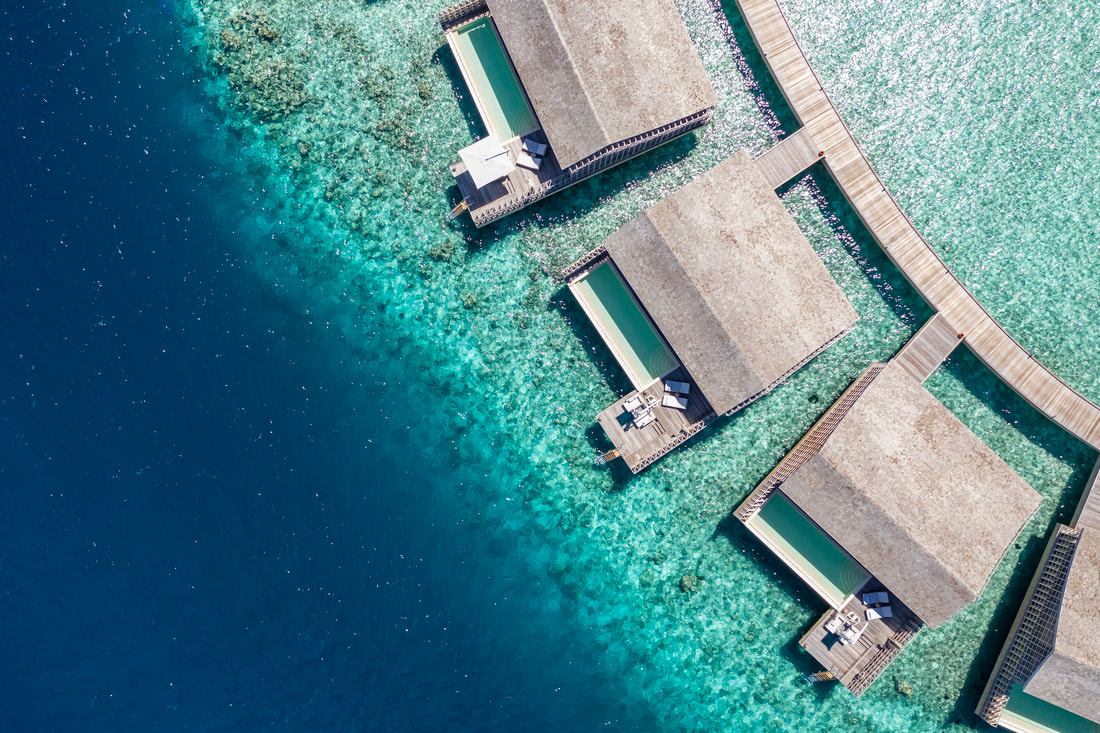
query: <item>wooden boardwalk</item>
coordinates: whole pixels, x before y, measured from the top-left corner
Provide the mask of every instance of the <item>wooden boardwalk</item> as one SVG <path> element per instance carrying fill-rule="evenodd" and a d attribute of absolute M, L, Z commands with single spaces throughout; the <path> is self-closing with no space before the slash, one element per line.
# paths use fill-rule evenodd
<path fill-rule="evenodd" d="M 755 159 L 754 162 L 761 172 L 771 188 L 776 188 L 802 172 L 821 159 L 820 151 L 808 128 L 803 127 L 780 142 Z"/>
<path fill-rule="evenodd" d="M 824 163 L 875 240 L 934 310 L 941 314 L 956 333 L 963 333 L 968 346 L 990 369 L 1040 412 L 1093 448 L 1100 450 L 1100 407 L 1080 395 L 1032 357 L 982 307 L 918 233 L 881 182 L 855 142 L 803 54 L 777 0 L 737 0 L 742 15 L 770 69 L 791 108 L 824 153 Z"/>
<path fill-rule="evenodd" d="M 923 383 L 948 356 L 961 341 L 958 334 L 941 314 L 937 313 L 911 338 L 893 360 L 899 366 L 916 379 Z"/>
<path fill-rule="evenodd" d="M 1071 525 L 1077 529 L 1088 529 L 1095 532 L 1100 533 L 1100 461 L 1099 459 L 1091 475 Z"/>

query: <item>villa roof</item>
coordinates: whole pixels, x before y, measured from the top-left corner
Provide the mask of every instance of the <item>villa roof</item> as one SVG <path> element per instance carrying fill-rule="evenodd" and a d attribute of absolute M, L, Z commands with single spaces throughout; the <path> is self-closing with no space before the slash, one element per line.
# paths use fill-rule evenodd
<path fill-rule="evenodd" d="M 931 627 L 938 626 L 979 596 L 1000 559 L 1042 501 L 1038 494 L 913 377 L 896 364 L 888 364 L 849 410 L 818 453 L 781 485 L 779 489 L 867 570 Z"/>
<path fill-rule="evenodd" d="M 718 101 L 673 0 L 488 0 L 493 19 L 560 165 L 564 169 L 611 144 L 660 127 L 716 105 Z"/>
<path fill-rule="evenodd" d="M 610 256 L 715 411 L 721 414 L 770 389 L 856 322 L 857 315 L 775 193 L 744 150 L 628 222 L 603 242 Z"/>
<path fill-rule="evenodd" d="M 1100 533 L 1084 528 L 1079 538 L 1067 579 L 1058 618 L 1054 649 L 1023 688 L 1025 692 L 1100 724 L 1100 598 Z"/>

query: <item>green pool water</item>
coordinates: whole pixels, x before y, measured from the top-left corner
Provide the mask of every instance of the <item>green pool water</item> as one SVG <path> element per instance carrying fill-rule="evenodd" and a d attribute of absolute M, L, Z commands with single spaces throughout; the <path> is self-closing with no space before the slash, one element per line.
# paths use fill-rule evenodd
<path fill-rule="evenodd" d="M 1100 725 L 1045 701 L 1024 693 L 1020 684 L 1011 687 L 1009 701 L 1002 715 L 1002 723 L 1011 722 L 1022 723 L 1033 730 L 1054 733 L 1100 733 Z"/>
<path fill-rule="evenodd" d="M 453 48 L 487 128 L 503 141 L 536 130 L 538 125 L 503 48 L 490 18 L 485 17 L 462 26 L 452 32 Z"/>
<path fill-rule="evenodd" d="M 776 492 L 767 502 L 758 514 L 748 521 L 749 526 L 804 575 L 806 580 L 832 604 L 840 606 L 846 598 L 857 591 L 870 576 L 782 495 Z"/>
<path fill-rule="evenodd" d="M 610 263 L 605 262 L 592 270 L 570 287 L 607 345 L 630 379 L 635 388 L 640 390 L 679 365 L 663 343 L 650 322 L 629 292 Z"/>

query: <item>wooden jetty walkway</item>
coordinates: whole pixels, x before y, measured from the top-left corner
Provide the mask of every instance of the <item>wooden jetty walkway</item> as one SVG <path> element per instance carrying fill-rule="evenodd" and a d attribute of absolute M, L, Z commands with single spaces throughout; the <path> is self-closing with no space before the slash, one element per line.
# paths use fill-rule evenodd
<path fill-rule="evenodd" d="M 964 340 L 978 358 L 1028 402 L 1055 423 L 1095 449 L 1100 450 L 1100 408 L 1067 385 L 1016 342 L 978 302 L 923 239 L 883 185 L 844 124 L 801 49 L 777 0 L 737 0 L 743 17 L 786 100 L 823 155 L 825 165 L 873 237 L 909 281 L 956 334 L 964 334 Z"/>
<path fill-rule="evenodd" d="M 754 162 L 770 186 L 774 189 L 791 179 L 821 159 L 821 153 L 808 128 L 802 127 L 756 158 Z"/>
<path fill-rule="evenodd" d="M 922 384 L 948 356 L 961 341 L 960 336 L 941 314 L 937 313 L 910 339 L 893 360 Z"/>

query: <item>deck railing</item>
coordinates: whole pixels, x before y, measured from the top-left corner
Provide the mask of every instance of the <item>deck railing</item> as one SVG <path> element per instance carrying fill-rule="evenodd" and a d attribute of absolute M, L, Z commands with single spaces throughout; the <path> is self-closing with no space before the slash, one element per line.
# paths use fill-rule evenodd
<path fill-rule="evenodd" d="M 445 31 L 478 15 L 488 12 L 488 6 L 486 0 L 464 0 L 445 9 L 438 14 L 438 20 Z"/>
<path fill-rule="evenodd" d="M 995 727 L 1009 698 L 1008 692 L 1013 684 L 1027 682 L 1053 649 L 1063 592 L 1080 534 L 1080 530 L 1059 526 L 1057 534 L 1052 540 L 1025 606 L 1021 611 L 1014 629 L 1003 653 L 984 706 L 979 712 L 980 716 Z"/>
<path fill-rule="evenodd" d="M 530 189 L 520 196 L 510 197 L 498 204 L 492 204 L 476 209 L 471 209 L 471 216 L 476 226 L 482 226 L 524 208 L 537 200 L 574 184 L 687 133 L 709 122 L 714 112 L 712 107 L 689 116 L 647 132 L 610 145 L 572 165 L 557 176 Z"/>
<path fill-rule="evenodd" d="M 864 668 L 855 676 L 847 686 L 856 698 L 860 697 L 902 651 L 923 626 L 922 622 L 914 617 L 909 620 L 902 629 L 885 642 Z"/>
<path fill-rule="evenodd" d="M 606 247 L 602 245 L 587 253 L 560 271 L 559 276 L 562 281 L 567 282 L 603 260 L 608 258 Z"/>
<path fill-rule="evenodd" d="M 879 373 L 885 368 L 886 364 L 873 364 L 852 384 L 795 446 L 765 478 L 745 501 L 737 508 L 736 515 L 744 523 L 758 512 L 777 487 L 789 478 L 811 458 L 817 454 L 842 419 Z"/>

